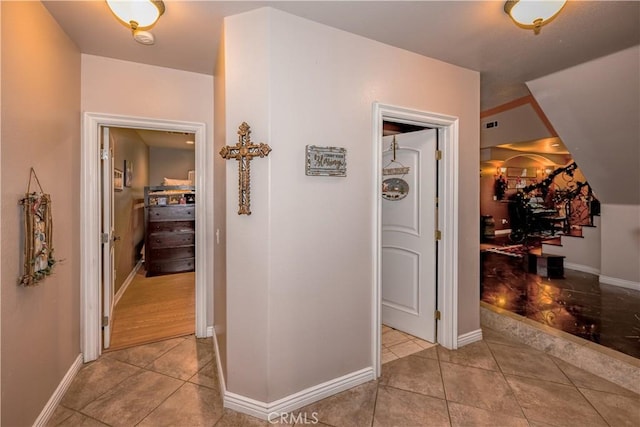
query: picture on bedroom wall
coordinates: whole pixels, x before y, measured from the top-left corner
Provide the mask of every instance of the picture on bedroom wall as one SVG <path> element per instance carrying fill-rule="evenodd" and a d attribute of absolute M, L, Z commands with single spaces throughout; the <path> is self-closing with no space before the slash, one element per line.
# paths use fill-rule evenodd
<path fill-rule="evenodd" d="M 131 187 L 132 183 L 133 175 L 133 163 L 134 162 L 125 160 L 124 163 L 124 186 L 127 187 Z"/>
<path fill-rule="evenodd" d="M 124 182 L 123 171 L 119 169 L 115 168 L 114 169 L 113 187 L 114 191 L 123 191 L 123 184 Z"/>

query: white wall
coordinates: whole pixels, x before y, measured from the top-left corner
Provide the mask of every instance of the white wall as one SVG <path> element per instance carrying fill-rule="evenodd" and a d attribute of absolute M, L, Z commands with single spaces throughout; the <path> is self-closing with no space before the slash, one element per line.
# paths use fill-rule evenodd
<path fill-rule="evenodd" d="M 530 102 L 507 110 L 499 112 L 490 116 L 486 116 L 481 119 L 480 144 L 482 148 L 491 147 L 502 144 L 523 142 L 546 138 L 553 136 L 546 127 Z M 484 124 L 495 121 L 498 121 L 498 126 L 487 129 Z"/>
<path fill-rule="evenodd" d="M 251 161 L 252 216 L 237 216 L 237 165 L 227 162 L 227 252 L 228 388 L 232 392 L 267 403 L 371 365 L 372 299 L 374 254 L 371 182 L 374 144 L 372 132 L 372 106 L 374 101 L 460 117 L 460 171 L 477 170 L 479 161 L 479 74 L 267 8 L 225 19 L 227 141 L 234 141 L 239 123 L 246 120 L 253 128 L 253 142 L 268 142 L 274 150 L 267 158 Z M 459 335 L 479 329 L 478 175 L 465 173 L 459 190 Z M 306 177 L 304 165 L 305 144 L 347 148 L 347 177 Z"/>
<path fill-rule="evenodd" d="M 213 76 L 90 55 L 82 54 L 81 61 L 82 68 L 81 87 L 81 108 L 83 112 L 105 113 L 140 117 L 206 123 L 206 143 L 213 147 Z M 212 297 L 213 293 L 212 284 L 207 284 L 207 325 L 213 325 Z M 206 234 L 206 244 L 213 245 L 213 217 L 207 215 Z M 213 200 L 209 197 L 210 203 L 206 208 L 206 212 L 213 212 Z M 206 182 L 213 183 L 213 170 L 206 178 Z M 206 162 L 213 162 L 213 156 L 210 149 L 211 156 Z M 205 268 L 212 269 L 212 263 L 208 263 Z M 207 252 L 214 254 L 212 249 Z"/>
<path fill-rule="evenodd" d="M 602 242 L 601 265 L 601 282 L 606 283 L 625 286 L 640 290 L 640 205 L 620 205 L 602 204 L 601 209 Z"/>
<path fill-rule="evenodd" d="M 638 122 L 640 114 L 640 45 L 636 46 L 526 83 L 560 137 L 587 178 L 596 195 L 603 204 L 640 204 L 640 129 Z"/>

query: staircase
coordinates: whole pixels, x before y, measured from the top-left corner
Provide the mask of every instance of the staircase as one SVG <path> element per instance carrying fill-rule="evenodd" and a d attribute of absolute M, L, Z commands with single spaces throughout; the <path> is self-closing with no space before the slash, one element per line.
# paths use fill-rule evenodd
<path fill-rule="evenodd" d="M 561 234 L 555 239 L 546 240 L 542 242 L 542 253 L 552 255 L 560 255 L 565 257 L 564 267 L 567 269 L 575 270 L 598 275 L 600 271 L 601 245 L 600 216 L 593 216 L 593 225 L 583 225 L 579 228 L 571 228 L 569 232 Z M 573 230 L 579 230 L 582 232 L 576 232 Z"/>

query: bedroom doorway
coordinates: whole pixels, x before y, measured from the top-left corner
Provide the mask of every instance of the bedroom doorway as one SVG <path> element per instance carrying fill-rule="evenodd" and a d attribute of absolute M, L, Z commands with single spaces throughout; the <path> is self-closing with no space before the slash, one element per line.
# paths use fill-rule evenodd
<path fill-rule="evenodd" d="M 102 237 L 98 239 L 94 236 L 102 236 L 101 223 L 102 214 L 101 197 L 101 159 L 104 153 L 100 152 L 100 136 L 104 128 L 121 128 L 131 130 L 145 130 L 190 133 L 194 135 L 195 155 L 195 170 L 200 171 L 195 177 L 195 186 L 199 189 L 194 198 L 194 212 L 195 220 L 199 225 L 194 234 L 195 244 L 195 288 L 194 292 L 195 318 L 194 325 L 196 337 L 207 337 L 207 283 L 211 283 L 212 269 L 205 261 L 213 250 L 212 243 L 205 240 L 206 230 L 212 227 L 212 219 L 205 214 L 205 208 L 211 201 L 213 195 L 208 195 L 207 182 L 212 180 L 213 166 L 206 160 L 210 150 L 205 144 L 206 130 L 204 123 L 198 123 L 122 116 L 96 113 L 85 113 L 83 122 L 81 186 L 81 312 L 82 350 L 85 362 L 95 360 L 103 351 L 103 328 L 104 316 L 112 316 L 111 310 L 102 308 L 104 297 L 101 284 L 102 263 L 100 262 L 104 240 L 110 241 L 113 236 Z M 115 296 L 112 289 L 108 290 Z"/>
<path fill-rule="evenodd" d="M 113 223 L 113 237 L 109 246 L 114 257 L 103 258 L 103 271 L 112 277 L 112 295 L 105 279 L 103 311 L 110 313 L 103 326 L 103 350 L 117 350 L 195 333 L 195 134 L 184 132 L 105 127 L 102 135 L 109 135 L 109 144 L 101 143 L 111 148 L 111 162 L 103 161 L 103 167 L 111 165 L 122 180 L 111 192 Z M 107 203 L 103 203 L 103 219 L 110 217 Z M 111 260 L 112 266 L 105 265 Z"/>

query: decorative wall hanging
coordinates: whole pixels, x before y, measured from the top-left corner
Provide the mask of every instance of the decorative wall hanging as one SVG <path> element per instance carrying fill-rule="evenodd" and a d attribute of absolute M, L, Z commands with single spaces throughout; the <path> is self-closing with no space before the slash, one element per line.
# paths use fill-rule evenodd
<path fill-rule="evenodd" d="M 346 149 L 337 147 L 322 147 L 311 145 L 306 145 L 306 176 L 329 176 L 346 177 Z"/>
<path fill-rule="evenodd" d="M 382 183 L 382 197 L 387 200 L 394 201 L 401 200 L 407 196 L 410 188 L 409 184 L 403 179 L 405 175 L 409 173 L 410 168 L 405 166 L 396 159 L 396 150 L 399 148 L 394 134 L 392 143 L 390 148 L 393 152 L 393 159 L 382 169 L 383 176 L 396 175 L 401 175 L 400 177 L 388 178 L 384 179 Z"/>
<path fill-rule="evenodd" d="M 24 248 L 24 273 L 18 280 L 18 285 L 29 286 L 35 285 L 51 273 L 56 261 L 54 257 L 52 220 L 50 195 L 44 193 L 34 169 L 31 167 L 28 187 L 24 198 L 20 199 L 19 204 L 23 206 Z M 31 192 L 31 186 L 32 178 L 35 178 L 38 191 Z"/>
<path fill-rule="evenodd" d="M 134 162 L 125 160 L 124 163 L 124 186 L 127 187 L 131 187 L 133 178 L 133 163 Z"/>
<path fill-rule="evenodd" d="M 114 172 L 113 187 L 114 191 L 123 191 L 124 185 L 124 175 L 122 170 L 115 168 L 114 167 Z"/>
<path fill-rule="evenodd" d="M 226 146 L 221 149 L 220 154 L 224 159 L 237 159 L 239 167 L 239 206 L 238 215 L 244 214 L 251 215 L 250 204 L 250 162 L 254 157 L 258 157 L 262 158 L 268 155 L 272 149 L 266 143 L 253 144 L 250 138 L 251 128 L 245 121 L 239 126 L 238 133 L 238 141 L 235 146 Z"/>

